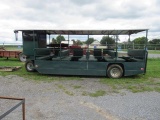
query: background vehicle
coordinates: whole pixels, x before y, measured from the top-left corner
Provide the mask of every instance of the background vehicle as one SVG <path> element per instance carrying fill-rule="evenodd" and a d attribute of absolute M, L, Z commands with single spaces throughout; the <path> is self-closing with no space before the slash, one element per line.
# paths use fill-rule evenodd
<path fill-rule="evenodd" d="M 24 54 L 20 51 L 6 50 L 4 49 L 6 48 L 0 47 L 0 57 L 4 57 L 8 59 L 9 58 L 18 58 L 21 62 L 25 62 L 26 60 L 26 58 Z"/>
<path fill-rule="evenodd" d="M 23 53 L 26 55 L 27 59 L 25 66 L 27 71 L 31 72 L 36 70 L 40 73 L 44 74 L 67 75 L 80 75 L 103 76 L 107 76 L 113 78 L 119 78 L 123 76 L 127 76 L 141 74 L 146 74 L 147 52 L 147 47 L 145 43 L 144 49 L 135 50 L 128 46 L 128 50 L 122 56 L 118 50 L 118 36 L 123 35 L 128 35 L 130 40 L 130 35 L 139 33 L 144 31 L 146 36 L 146 42 L 147 44 L 147 39 L 148 29 L 132 29 L 130 30 L 15 30 L 16 35 L 18 31 L 22 31 L 23 43 Z M 83 48 L 84 47 L 73 48 L 69 46 L 70 35 L 88 36 L 88 39 L 90 35 L 115 35 L 115 46 L 112 48 L 91 48 L 87 47 Z M 47 43 L 47 35 L 68 35 L 68 44 L 53 44 Z"/>

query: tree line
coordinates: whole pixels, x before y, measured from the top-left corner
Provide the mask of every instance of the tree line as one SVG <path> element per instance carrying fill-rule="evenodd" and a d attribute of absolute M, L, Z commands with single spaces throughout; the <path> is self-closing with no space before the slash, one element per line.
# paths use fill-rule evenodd
<path fill-rule="evenodd" d="M 115 39 L 112 37 L 107 36 L 103 36 L 101 40 L 100 39 L 100 44 L 102 44 L 102 45 L 107 43 L 108 44 L 114 44 L 115 43 Z M 87 44 L 89 44 L 87 45 L 94 43 L 92 42 L 97 41 L 97 40 L 93 38 L 89 38 L 85 41 L 76 40 L 72 39 L 73 43 L 78 45 Z M 65 37 L 61 35 L 59 35 L 55 38 L 52 38 L 52 44 L 59 44 L 62 42 L 60 41 L 65 41 Z"/>
<path fill-rule="evenodd" d="M 113 36 L 109 37 L 111 36 L 103 36 L 101 40 L 100 39 L 100 44 L 104 45 L 109 44 L 115 44 L 115 37 Z M 93 38 L 89 38 L 85 41 L 76 40 L 72 39 L 73 43 L 77 45 L 88 44 L 88 45 L 93 43 L 93 42 L 97 40 Z M 60 44 L 61 41 L 65 41 L 65 37 L 61 35 L 58 35 L 56 38 L 52 38 L 52 43 L 55 44 Z M 135 38 L 131 43 L 138 44 L 145 44 L 146 38 L 147 37 L 137 37 L 139 38 Z M 147 42 L 150 44 L 160 44 L 160 39 L 153 39 Z"/>

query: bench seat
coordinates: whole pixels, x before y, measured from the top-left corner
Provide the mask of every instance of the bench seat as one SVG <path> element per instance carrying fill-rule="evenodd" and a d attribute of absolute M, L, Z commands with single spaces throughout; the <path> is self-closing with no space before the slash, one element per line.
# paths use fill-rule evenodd
<path fill-rule="evenodd" d="M 97 61 L 97 59 L 92 55 L 90 55 L 88 59 L 87 59 L 86 55 L 82 55 L 84 56 L 80 58 L 79 61 Z"/>
<path fill-rule="evenodd" d="M 118 58 L 106 57 L 104 57 L 104 60 L 110 62 L 114 61 L 121 62 L 125 62 L 125 59 L 121 58 L 116 57 Z"/>
<path fill-rule="evenodd" d="M 53 57 L 49 55 L 45 55 L 47 56 L 36 57 L 37 60 L 47 60 L 52 58 Z"/>

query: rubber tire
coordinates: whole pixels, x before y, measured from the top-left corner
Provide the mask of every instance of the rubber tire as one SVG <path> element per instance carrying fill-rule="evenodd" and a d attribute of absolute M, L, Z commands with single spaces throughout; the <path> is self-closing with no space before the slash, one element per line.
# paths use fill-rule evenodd
<path fill-rule="evenodd" d="M 34 72 L 35 70 L 33 61 L 28 61 L 25 63 L 25 67 L 28 72 Z"/>
<path fill-rule="evenodd" d="M 123 75 L 123 70 L 121 66 L 117 64 L 113 64 L 109 66 L 107 70 L 107 73 L 108 77 L 116 79 L 121 78 Z"/>
<path fill-rule="evenodd" d="M 22 62 L 26 62 L 26 56 L 22 53 L 20 53 L 19 56 L 19 60 Z"/>

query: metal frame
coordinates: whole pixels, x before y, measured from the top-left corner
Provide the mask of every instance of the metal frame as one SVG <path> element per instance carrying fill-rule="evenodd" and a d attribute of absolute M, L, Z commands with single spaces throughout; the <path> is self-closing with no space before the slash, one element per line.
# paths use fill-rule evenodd
<path fill-rule="evenodd" d="M 20 102 L 14 106 L 6 112 L 4 113 L 0 116 L 0 120 L 9 114 L 14 110 L 21 105 L 22 105 L 22 119 L 25 120 L 25 98 L 18 98 L 8 97 L 4 97 L 0 96 L 0 99 L 5 99 L 14 100 L 18 100 L 22 101 Z"/>

